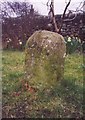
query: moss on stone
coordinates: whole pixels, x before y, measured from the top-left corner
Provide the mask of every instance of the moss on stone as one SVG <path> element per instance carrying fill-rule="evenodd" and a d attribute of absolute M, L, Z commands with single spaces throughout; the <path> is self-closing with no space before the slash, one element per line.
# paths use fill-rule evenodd
<path fill-rule="evenodd" d="M 39 30 L 41 31 L 36 31 L 28 40 L 26 44 L 25 55 L 25 71 L 26 75 L 25 77 L 28 81 L 30 85 L 36 87 L 40 89 L 53 87 L 53 86 L 57 85 L 57 81 L 59 81 L 63 79 L 64 65 L 64 55 L 66 52 L 66 46 L 63 37 L 57 33 L 52 32 L 43 30 L 44 31 Z"/>

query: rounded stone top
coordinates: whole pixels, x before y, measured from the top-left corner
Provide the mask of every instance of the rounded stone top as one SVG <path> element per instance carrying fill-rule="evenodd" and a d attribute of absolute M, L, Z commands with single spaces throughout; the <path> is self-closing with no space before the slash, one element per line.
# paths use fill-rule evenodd
<path fill-rule="evenodd" d="M 64 40 L 63 36 L 57 33 L 45 30 L 38 30 L 40 31 L 36 31 L 28 40 L 29 43 L 32 38 L 34 42 L 35 41 L 39 43 L 44 42 L 42 44 L 45 42 L 50 43 L 51 43 L 51 42 L 55 44 L 56 43 L 63 43 L 64 41 Z"/>
<path fill-rule="evenodd" d="M 38 45 L 38 48 L 36 49 L 42 48 L 47 50 L 51 50 L 54 51 L 60 47 L 58 46 L 62 46 L 60 49 L 62 48 L 62 51 L 64 48 L 64 52 L 66 52 L 64 47 L 63 49 L 64 46 L 65 48 L 65 42 L 63 36 L 57 33 L 44 30 L 38 30 L 40 31 L 36 31 L 28 40 L 26 46 L 26 48 L 31 48 L 29 49 L 35 48 L 35 50 Z"/>

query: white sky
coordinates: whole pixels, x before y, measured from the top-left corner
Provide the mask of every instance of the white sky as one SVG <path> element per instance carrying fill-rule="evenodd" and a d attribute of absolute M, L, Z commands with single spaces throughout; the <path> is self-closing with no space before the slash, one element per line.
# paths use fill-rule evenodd
<path fill-rule="evenodd" d="M 22 1 L 32 3 L 36 11 L 37 10 L 40 14 L 47 15 L 48 15 L 49 9 L 48 10 L 46 4 L 48 0 L 0 0 L 1 1 L 6 1 L 4 2 L 9 1 L 10 1 L 14 2 L 12 1 L 16 2 L 14 1 L 24 2 Z M 66 2 L 70 1 L 68 0 L 54 0 L 54 4 L 55 2 L 54 6 L 55 10 L 55 14 L 62 14 L 66 5 L 65 1 Z M 74 10 L 78 7 L 80 3 L 84 1 L 85 0 L 71 0 L 71 3 L 69 7 L 70 10 Z M 52 0 L 50 0 L 50 1 L 51 1 Z M 81 6 L 82 6 L 82 5 L 81 4 Z"/>

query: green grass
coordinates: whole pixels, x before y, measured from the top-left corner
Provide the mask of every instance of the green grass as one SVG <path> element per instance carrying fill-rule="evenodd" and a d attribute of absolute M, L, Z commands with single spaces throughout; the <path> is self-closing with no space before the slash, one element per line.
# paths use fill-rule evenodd
<path fill-rule="evenodd" d="M 3 114 L 3 118 L 6 117 L 6 118 L 11 117 L 36 117 L 34 118 L 41 117 L 47 118 L 45 117 L 54 118 L 73 118 L 71 117 L 77 118 L 78 116 L 78 118 L 83 116 L 82 106 L 83 98 L 83 55 L 81 54 L 75 53 L 67 56 L 65 62 L 64 76 L 64 80 L 59 83 L 53 90 L 54 91 L 49 92 L 48 90 L 33 92 L 26 90 L 25 86 L 24 73 L 24 56 L 25 58 L 24 52 L 16 51 L 3 51 L 2 56 L 2 60 L 3 64 L 2 71 L 3 75 L 2 76 L 2 94 L 3 94 L 2 98 Z"/>

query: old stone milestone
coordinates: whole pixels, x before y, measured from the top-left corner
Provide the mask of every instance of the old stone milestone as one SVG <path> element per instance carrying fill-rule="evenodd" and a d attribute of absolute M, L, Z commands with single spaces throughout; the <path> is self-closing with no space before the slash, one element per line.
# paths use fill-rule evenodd
<path fill-rule="evenodd" d="M 57 82 L 63 80 L 64 66 L 64 62 L 66 50 L 66 46 L 64 40 L 64 39 L 60 34 L 44 30 L 38 30 L 40 31 L 36 31 L 28 40 L 26 44 L 25 55 L 25 76 L 31 86 L 42 89 L 45 88 L 51 88 L 57 85 Z"/>

